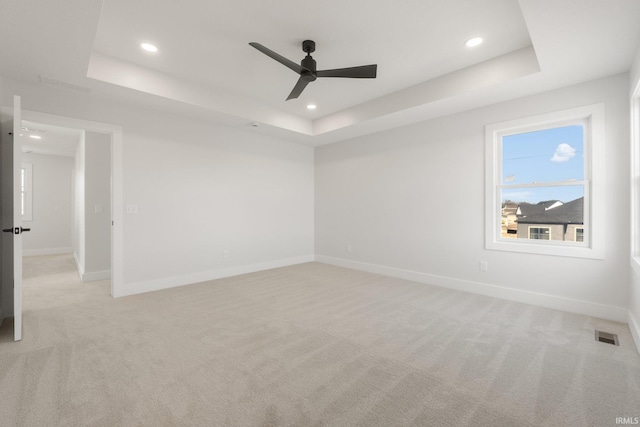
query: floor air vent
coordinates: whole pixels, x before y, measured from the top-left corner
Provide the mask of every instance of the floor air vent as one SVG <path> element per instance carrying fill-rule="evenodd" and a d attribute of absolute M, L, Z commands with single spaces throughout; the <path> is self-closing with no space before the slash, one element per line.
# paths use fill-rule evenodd
<path fill-rule="evenodd" d="M 618 336 L 615 334 L 605 332 L 596 330 L 595 333 L 595 337 L 596 341 L 614 345 L 618 346 L 619 344 L 618 340 Z"/>

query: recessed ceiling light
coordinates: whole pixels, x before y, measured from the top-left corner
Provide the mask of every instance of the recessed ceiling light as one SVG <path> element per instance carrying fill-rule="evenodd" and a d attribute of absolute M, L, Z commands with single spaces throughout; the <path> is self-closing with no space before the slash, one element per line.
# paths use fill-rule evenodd
<path fill-rule="evenodd" d="M 308 104 L 306 108 L 310 110 L 314 110 L 318 107 L 314 104 Z"/>
<path fill-rule="evenodd" d="M 483 43 L 483 39 L 480 37 L 473 37 L 465 42 L 465 46 L 470 47 L 475 47 Z"/>
<path fill-rule="evenodd" d="M 155 45 L 148 43 L 141 43 L 141 48 L 149 52 L 153 52 L 154 53 L 158 51 L 158 49 Z"/>
<path fill-rule="evenodd" d="M 43 138 L 39 135 L 35 135 L 31 134 L 33 135 L 29 135 L 30 138 L 35 139 L 41 139 Z"/>

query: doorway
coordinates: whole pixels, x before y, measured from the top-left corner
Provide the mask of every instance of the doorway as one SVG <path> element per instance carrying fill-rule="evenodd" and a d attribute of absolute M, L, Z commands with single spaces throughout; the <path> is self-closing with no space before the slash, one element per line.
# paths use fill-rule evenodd
<path fill-rule="evenodd" d="M 27 120 L 22 120 L 22 199 L 23 221 L 32 231 L 23 237 L 23 256 L 45 256 L 72 253 L 80 279 L 84 282 L 111 279 L 111 138 L 109 134 L 51 125 Z"/>
<path fill-rule="evenodd" d="M 73 158 L 73 171 L 70 181 L 73 215 L 71 247 L 81 278 L 86 281 L 111 279 L 110 294 L 114 297 L 122 295 L 122 204 L 122 131 L 120 127 L 107 124 L 23 110 L 23 123 L 32 124 L 42 127 L 66 129 L 70 133 L 79 132 L 79 141 L 75 148 L 76 152 Z"/>

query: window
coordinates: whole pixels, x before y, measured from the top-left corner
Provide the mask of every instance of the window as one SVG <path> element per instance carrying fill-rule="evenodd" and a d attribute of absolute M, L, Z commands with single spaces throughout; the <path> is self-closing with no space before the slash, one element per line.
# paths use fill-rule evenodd
<path fill-rule="evenodd" d="M 631 242 L 632 260 L 631 264 L 637 274 L 640 275 L 640 80 L 636 79 L 634 84 L 634 88 L 631 101 L 631 204 L 632 210 L 631 217 Z"/>
<path fill-rule="evenodd" d="M 594 200 L 601 200 L 604 144 L 604 107 L 600 104 L 533 117 L 489 125 L 486 129 L 486 248 L 491 249 L 554 255 L 603 258 L 602 226 L 604 208 Z"/>
<path fill-rule="evenodd" d="M 550 240 L 550 228 L 546 227 L 529 227 L 528 237 L 529 239 L 542 240 Z"/>
<path fill-rule="evenodd" d="M 28 163 L 23 163 L 21 170 L 21 212 L 23 221 L 32 221 L 32 164 Z"/>

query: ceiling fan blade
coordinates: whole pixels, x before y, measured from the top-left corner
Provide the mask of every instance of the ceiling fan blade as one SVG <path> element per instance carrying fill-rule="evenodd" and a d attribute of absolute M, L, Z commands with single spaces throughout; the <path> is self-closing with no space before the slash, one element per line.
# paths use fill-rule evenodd
<path fill-rule="evenodd" d="M 320 70 L 316 72 L 316 77 L 332 77 L 355 78 L 376 78 L 377 70 L 377 64 L 370 65 L 328 70 Z"/>
<path fill-rule="evenodd" d="M 261 52 L 284 65 L 299 74 L 303 73 L 303 67 L 300 65 L 294 62 L 271 50 L 260 44 L 252 41 L 249 45 L 250 45 Z"/>
<path fill-rule="evenodd" d="M 295 86 L 287 98 L 287 100 L 298 98 L 299 96 L 302 92 L 309 82 L 309 80 L 307 79 L 303 79 L 303 77 L 300 77 L 297 82 Z"/>

